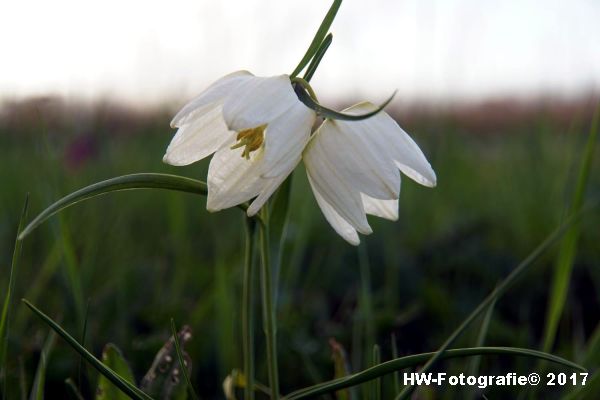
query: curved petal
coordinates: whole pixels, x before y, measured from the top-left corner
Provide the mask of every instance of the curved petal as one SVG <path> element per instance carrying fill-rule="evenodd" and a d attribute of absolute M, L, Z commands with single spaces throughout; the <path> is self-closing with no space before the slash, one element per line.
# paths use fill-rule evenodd
<path fill-rule="evenodd" d="M 223 114 L 225 122 L 231 130 L 240 131 L 270 123 L 299 101 L 293 90 L 289 77 L 285 75 L 270 77 L 257 77 L 253 76 L 240 83 L 227 97 L 224 102 Z"/>
<path fill-rule="evenodd" d="M 261 190 L 257 197 L 252 201 L 247 210 L 247 214 L 250 218 L 258 213 L 258 212 L 267 201 L 270 197 L 275 191 L 291 173 L 300 160 L 300 157 L 298 157 L 292 162 L 288 163 L 288 170 L 273 178 L 261 178 L 262 186 Z"/>
<path fill-rule="evenodd" d="M 217 211 L 237 205 L 249 200 L 259 194 L 264 184 L 260 177 L 260 163 L 257 158 L 262 156 L 259 152 L 255 152 L 249 160 L 241 156 L 243 149 L 231 149 L 226 147 L 217 151 L 210 162 L 207 180 L 208 189 L 207 204 L 207 210 L 211 212 Z"/>
<path fill-rule="evenodd" d="M 398 198 L 400 187 L 400 174 L 392 159 L 387 148 L 387 143 L 373 129 L 370 119 L 359 121 L 340 121 L 326 120 L 318 130 L 313 140 L 318 140 L 329 150 L 328 157 L 342 175 L 359 191 L 372 197 L 384 199 L 393 199 Z"/>
<path fill-rule="evenodd" d="M 270 178 L 278 176 L 289 171 L 289 163 L 293 162 L 294 166 L 298 163 L 302 153 L 310 136 L 310 132 L 316 118 L 316 114 L 300 102 L 296 102 L 291 108 L 268 125 L 265 133 L 264 150 L 264 162 L 262 168 L 262 173 L 263 177 Z"/>
<path fill-rule="evenodd" d="M 378 137 L 380 142 L 385 143 L 390 155 L 394 160 L 397 167 L 406 175 L 415 181 L 425 186 L 432 187 L 436 186 L 436 176 L 434 171 L 421 150 L 411 137 L 385 112 L 381 111 L 376 115 L 361 122 L 368 123 L 371 134 Z M 344 110 L 344 112 L 360 114 L 374 110 L 376 106 L 368 102 L 363 102 Z"/>
<path fill-rule="evenodd" d="M 394 221 L 398 220 L 398 199 L 386 200 L 376 199 L 368 196 L 364 194 L 361 195 L 363 202 L 364 208 L 366 213 L 372 215 Z"/>
<path fill-rule="evenodd" d="M 222 118 L 222 106 L 218 105 L 210 104 L 199 108 L 195 118 L 187 119 L 185 123 L 180 126 L 170 143 L 163 158 L 163 162 L 173 165 L 178 166 L 188 165 L 204 158 L 216 151 L 224 145 L 233 142 L 235 138 L 235 132 L 229 131 Z"/>
<path fill-rule="evenodd" d="M 322 141 L 322 135 L 317 131 L 314 136 L 309 142 L 303 154 L 304 163 L 315 193 L 318 191 L 325 201 L 331 205 L 339 215 L 361 233 L 368 234 L 372 232 L 367 220 L 363 206 L 360 192 L 347 177 L 343 172 L 338 165 L 334 164 L 331 160 L 332 155 L 340 149 L 331 146 L 326 142 Z"/>
<path fill-rule="evenodd" d="M 356 246 L 360 243 L 360 240 L 356 229 L 336 212 L 336 211 L 323 197 L 314 185 L 310 175 L 308 175 L 308 179 L 318 204 L 326 219 L 337 233 L 349 243 Z"/>
<path fill-rule="evenodd" d="M 171 128 L 179 127 L 186 123 L 190 119 L 199 115 L 200 109 L 209 104 L 214 103 L 222 103 L 227 96 L 233 92 L 236 87 L 254 77 L 249 71 L 236 71 L 225 76 L 216 81 L 212 84 L 204 91 L 185 105 L 175 116 L 171 122 Z"/>

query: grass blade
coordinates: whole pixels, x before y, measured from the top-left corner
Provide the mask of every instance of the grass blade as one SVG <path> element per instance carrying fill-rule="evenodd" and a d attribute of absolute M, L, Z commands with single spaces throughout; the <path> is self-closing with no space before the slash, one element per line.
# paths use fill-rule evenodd
<path fill-rule="evenodd" d="M 72 378 L 68 378 L 65 380 L 65 384 L 71 397 L 76 399 L 77 400 L 85 400 L 83 396 L 80 392 L 78 388 Z"/>
<path fill-rule="evenodd" d="M 298 65 L 291 74 L 290 78 L 296 77 L 313 57 L 321 45 L 341 5 L 342 0 L 334 0 L 328 12 L 324 18 L 305 54 Z"/>
<path fill-rule="evenodd" d="M 273 272 L 273 280 L 278 288 L 283 252 L 287 236 L 287 230 L 289 222 L 289 209 L 291 196 L 293 177 L 292 173 L 283 183 L 269 202 L 270 207 L 269 226 L 269 234 L 271 239 L 271 256 Z M 274 301 L 276 305 L 278 301 L 278 291 L 276 291 Z"/>
<path fill-rule="evenodd" d="M 373 387 L 373 394 L 372 398 L 375 400 L 381 400 L 382 390 L 382 385 L 381 376 L 375 379 Z M 377 366 L 377 365 L 381 364 L 381 350 L 379 345 L 375 344 L 373 348 L 373 366 Z"/>
<path fill-rule="evenodd" d="M 575 257 L 580 230 L 578 224 L 574 224 L 566 233 L 561 243 L 559 252 L 554 272 L 552 287 L 549 296 L 544 337 L 542 347 L 544 351 L 549 351 L 553 346 L 559 322 L 562 315 L 566 299 Z M 576 187 L 574 192 L 569 215 L 577 213 L 582 207 L 585 192 L 587 188 L 592 164 L 597 135 L 600 116 L 600 105 L 595 112 L 585 148 L 585 152 L 579 173 Z"/>
<path fill-rule="evenodd" d="M 56 335 L 54 331 L 51 331 L 44 345 L 41 353 L 32 388 L 29 398 L 31 400 L 44 400 L 44 391 L 46 374 L 47 362 L 48 358 L 53 347 L 55 342 Z"/>
<path fill-rule="evenodd" d="M 594 374 L 589 376 L 585 385 L 578 386 L 568 394 L 562 397 L 562 400 L 598 400 L 598 393 L 600 393 L 600 371 L 598 371 Z"/>
<path fill-rule="evenodd" d="M 171 318 L 171 328 L 178 361 L 185 379 L 188 390 L 193 400 L 200 400 L 194 389 L 191 383 L 188 372 L 188 367 L 184 359 L 180 346 L 178 332 L 173 318 Z"/>
<path fill-rule="evenodd" d="M 442 357 L 444 353 L 452 344 L 477 317 L 508 290 L 517 279 L 521 277 L 538 258 L 553 244 L 557 241 L 572 224 L 576 222 L 586 212 L 598 206 L 599 202 L 597 200 L 568 219 L 554 231 L 515 268 L 477 307 L 461 324 L 446 340 L 434 355 L 423 367 L 420 372 L 427 373 L 438 360 Z M 414 384 L 405 387 L 397 398 L 402 399 L 407 399 L 415 388 Z"/>
<path fill-rule="evenodd" d="M 399 358 L 396 334 L 392 333 L 391 338 L 392 353 L 393 359 L 395 359 Z M 394 388 L 394 393 L 397 394 L 400 392 L 400 375 L 398 371 L 393 372 Z"/>
<path fill-rule="evenodd" d="M 495 300 L 488 307 L 481 323 L 480 330 L 479 330 L 475 346 L 478 347 L 484 347 L 485 338 L 489 329 L 489 325 L 492 317 L 495 306 Z M 481 358 L 480 356 L 476 356 L 471 359 L 469 365 L 468 372 L 469 370 L 469 375 L 477 376 L 478 375 Z M 473 400 L 474 398 L 475 400 L 477 391 L 474 388 L 471 392 Z"/>
<path fill-rule="evenodd" d="M 152 398 L 136 387 L 131 383 L 127 381 L 105 365 L 86 349 L 74 338 L 67 332 L 49 317 L 24 298 L 22 300 L 29 308 L 48 325 L 72 347 L 76 351 L 98 371 L 122 391 L 133 399 L 136 400 L 152 400 Z"/>
<path fill-rule="evenodd" d="M 429 359 L 437 353 L 430 352 L 405 357 L 384 362 L 378 365 L 346 377 L 326 382 L 296 391 L 285 396 L 282 400 L 295 400 L 307 398 L 353 386 L 375 379 L 387 374 L 400 370 L 417 366 Z M 534 350 L 505 347 L 480 347 L 478 348 L 467 348 L 447 350 L 439 357 L 446 359 L 474 356 L 489 355 L 499 355 L 522 356 L 546 360 L 571 368 L 582 371 L 586 370 L 579 365 L 554 355 Z"/>
<path fill-rule="evenodd" d="M 34 219 L 20 234 L 18 238 L 22 240 L 37 227 L 50 217 L 62 210 L 72 205 L 91 198 L 108 193 L 118 191 L 138 189 L 164 189 L 178 191 L 203 195 L 207 195 L 207 186 L 204 182 L 180 176 L 175 175 L 152 173 L 140 173 L 121 176 L 96 183 L 76 191 L 62 198 L 47 208 Z M 245 210 L 246 205 L 240 205 L 239 207 Z"/>
<path fill-rule="evenodd" d="M 0 318 L 0 369 L 4 375 L 0 377 L 0 381 L 4 382 L 2 397 L 6 399 L 6 392 L 7 382 L 6 384 L 8 342 L 10 309 L 12 303 L 12 299 L 16 277 L 15 277 L 23 243 L 16 238 L 15 242 L 12 259 L 9 277 L 8 286 L 3 304 L 2 311 Z M 17 231 L 17 235 L 23 228 L 27 215 L 29 199 L 29 195 L 27 195 L 24 203 Z"/>

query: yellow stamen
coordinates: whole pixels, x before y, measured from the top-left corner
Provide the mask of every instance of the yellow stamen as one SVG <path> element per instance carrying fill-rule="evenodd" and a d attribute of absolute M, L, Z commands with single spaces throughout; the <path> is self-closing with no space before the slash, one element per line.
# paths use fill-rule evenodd
<path fill-rule="evenodd" d="M 232 146 L 231 149 L 237 149 L 235 148 L 245 147 L 241 155 L 247 159 L 250 159 L 251 152 L 258 150 L 262 146 L 264 139 L 264 132 L 268 124 L 264 124 L 257 127 L 244 130 L 240 131 L 236 137 L 237 143 Z"/>

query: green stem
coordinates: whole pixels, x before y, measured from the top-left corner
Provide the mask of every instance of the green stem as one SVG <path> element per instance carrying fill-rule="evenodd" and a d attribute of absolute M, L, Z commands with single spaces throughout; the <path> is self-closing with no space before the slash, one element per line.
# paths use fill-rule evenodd
<path fill-rule="evenodd" d="M 268 370 L 271 393 L 271 400 L 279 400 L 278 362 L 277 357 L 276 326 L 275 313 L 273 299 L 272 272 L 270 266 L 269 219 L 269 212 L 268 207 L 262 207 L 261 214 L 262 219 L 260 235 L 261 267 L 261 283 L 263 314 L 263 326 L 266 337 Z"/>
<path fill-rule="evenodd" d="M 307 91 L 312 98 L 316 101 L 318 101 L 316 94 L 309 83 L 304 79 L 299 77 L 295 77 L 291 79 L 291 82 L 299 85 Z"/>
<path fill-rule="evenodd" d="M 253 345 L 254 341 L 253 322 L 254 318 L 253 309 L 253 275 L 254 239 L 255 223 L 253 219 L 245 217 L 245 234 L 246 238 L 245 249 L 245 260 L 243 290 L 242 322 L 243 340 L 243 357 L 244 371 L 246 382 L 244 392 L 246 400 L 254 400 L 254 354 Z"/>

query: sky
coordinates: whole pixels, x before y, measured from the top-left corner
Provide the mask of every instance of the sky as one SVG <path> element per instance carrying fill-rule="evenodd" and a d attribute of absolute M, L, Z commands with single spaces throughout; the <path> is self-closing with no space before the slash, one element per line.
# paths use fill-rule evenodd
<path fill-rule="evenodd" d="M 262 76 L 289 74 L 303 55 L 331 2 L 322 0 L 220 0 L 135 1 L 131 0 L 76 1 L 68 0 L 3 0 L 0 7 L 0 99 L 19 99 L 31 96 L 56 95 L 77 99 L 115 99 L 141 105 L 185 102 L 219 77 L 236 70 L 245 69 Z M 332 27 L 333 42 L 312 82 L 319 98 L 338 99 L 343 96 L 381 102 L 394 91 L 404 101 L 439 101 L 547 94 L 575 95 L 600 89 L 600 0 L 345 0 Z"/>

